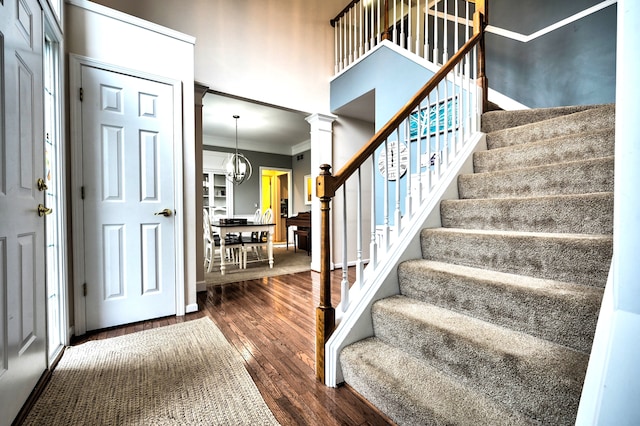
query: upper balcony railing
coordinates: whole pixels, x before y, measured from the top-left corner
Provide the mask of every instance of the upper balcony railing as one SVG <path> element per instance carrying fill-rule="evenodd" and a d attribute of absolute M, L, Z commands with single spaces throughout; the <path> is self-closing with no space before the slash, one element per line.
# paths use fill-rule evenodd
<path fill-rule="evenodd" d="M 476 0 L 353 0 L 331 21 L 335 34 L 335 73 L 337 74 L 351 65 L 381 42 L 387 40 L 437 65 L 444 64 L 470 37 L 473 31 L 473 16 L 476 10 Z"/>

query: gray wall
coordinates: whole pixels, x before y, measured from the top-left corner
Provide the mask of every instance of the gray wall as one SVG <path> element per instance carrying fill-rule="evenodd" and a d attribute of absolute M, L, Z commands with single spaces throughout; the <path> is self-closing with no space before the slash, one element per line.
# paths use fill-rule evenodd
<path fill-rule="evenodd" d="M 487 57 L 487 74 L 491 88 L 529 107 L 546 107 L 568 105 L 580 105 L 615 102 L 616 18 L 617 8 L 615 4 L 595 13 L 526 43 L 489 33 L 486 37 Z M 600 2 L 600 0 L 574 0 L 570 1 L 544 0 L 490 0 L 489 22 L 492 26 L 526 35 L 534 33 Z"/>
<path fill-rule="evenodd" d="M 292 157 L 292 166 L 293 172 L 292 177 L 293 211 L 289 212 L 289 216 L 292 216 L 304 211 L 311 211 L 311 205 L 306 205 L 304 202 L 304 176 L 312 174 L 311 169 L 311 150 L 306 151 Z"/>
<path fill-rule="evenodd" d="M 253 215 L 256 209 L 255 204 L 260 202 L 260 195 L 259 191 L 260 185 L 260 167 L 292 169 L 292 157 L 290 156 L 251 151 L 243 150 L 239 150 L 239 153 L 244 154 L 251 163 L 253 171 L 251 178 L 234 188 L 234 214 L 239 215 Z M 234 152 L 236 150 L 222 147 L 204 146 L 204 150 L 223 152 Z"/>

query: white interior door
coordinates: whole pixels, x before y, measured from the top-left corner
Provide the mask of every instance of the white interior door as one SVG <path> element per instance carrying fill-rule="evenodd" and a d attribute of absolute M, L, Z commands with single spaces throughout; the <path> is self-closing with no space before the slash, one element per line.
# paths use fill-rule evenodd
<path fill-rule="evenodd" d="M 38 205 L 44 204 L 44 193 L 38 188 L 37 179 L 44 177 L 43 88 L 43 73 L 42 52 L 43 44 L 42 11 L 37 0 L 0 0 L 0 44 L 2 48 L 0 59 L 0 165 L 0 414 L 0 424 L 10 424 L 30 394 L 46 367 L 46 338 L 44 217 L 38 216 Z"/>
<path fill-rule="evenodd" d="M 86 284 L 86 329 L 91 330 L 176 314 L 176 278 L 174 188 L 174 142 L 174 113 L 173 86 L 83 64 L 81 71 L 82 101 L 82 140 L 85 280 Z M 165 210 L 167 215 L 157 214 Z"/>

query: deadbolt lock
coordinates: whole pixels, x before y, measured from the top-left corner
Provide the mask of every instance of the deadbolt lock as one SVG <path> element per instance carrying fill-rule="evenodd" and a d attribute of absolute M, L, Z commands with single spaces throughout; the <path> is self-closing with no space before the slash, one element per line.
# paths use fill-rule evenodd
<path fill-rule="evenodd" d="M 39 191 L 44 191 L 48 189 L 48 187 L 44 179 L 42 178 L 38 178 L 36 183 Z"/>

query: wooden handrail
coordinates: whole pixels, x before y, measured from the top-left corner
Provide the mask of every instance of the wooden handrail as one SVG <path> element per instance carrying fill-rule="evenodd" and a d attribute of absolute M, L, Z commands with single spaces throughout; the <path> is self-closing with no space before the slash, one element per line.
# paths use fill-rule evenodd
<path fill-rule="evenodd" d="M 484 31 L 486 24 L 485 14 L 486 10 L 486 0 L 476 0 L 476 10 L 473 17 L 474 29 L 473 35 L 395 115 L 334 175 L 331 174 L 331 166 L 327 164 L 320 165 L 321 172 L 316 180 L 316 195 L 320 200 L 320 238 L 321 248 L 320 271 L 320 298 L 319 305 L 316 309 L 316 378 L 325 384 L 325 345 L 335 328 L 335 310 L 331 304 L 331 290 L 330 263 L 331 259 L 330 232 L 330 206 L 337 189 L 341 186 L 373 155 L 375 151 L 446 77 L 454 68 L 475 46 L 479 44 L 477 84 L 481 86 L 481 104 L 482 112 L 486 111 L 487 103 L 487 79 L 485 75 Z M 354 0 L 343 12 L 347 11 L 358 0 Z M 384 29 L 387 33 L 388 24 Z M 385 0 L 386 6 L 389 0 Z"/>

